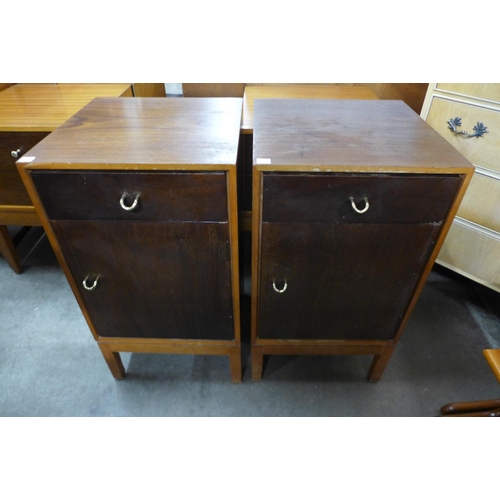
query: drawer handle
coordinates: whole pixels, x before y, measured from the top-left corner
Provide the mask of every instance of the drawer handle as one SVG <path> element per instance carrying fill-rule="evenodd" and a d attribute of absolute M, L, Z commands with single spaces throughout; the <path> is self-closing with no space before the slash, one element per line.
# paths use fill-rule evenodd
<path fill-rule="evenodd" d="M 84 288 L 89 291 L 93 291 L 96 288 L 100 275 L 97 275 L 94 280 L 93 284 L 90 287 L 87 283 L 88 279 L 89 279 L 89 275 L 87 275 L 84 279 L 82 283 Z"/>
<path fill-rule="evenodd" d="M 11 151 L 11 156 L 15 158 L 16 158 L 16 159 L 21 157 L 21 149 L 18 149 L 14 151 Z"/>
<path fill-rule="evenodd" d="M 284 284 L 283 288 L 279 289 L 278 289 L 276 285 L 276 281 L 277 280 L 273 279 L 273 289 L 278 293 L 283 293 L 286 291 L 287 287 L 287 280 L 285 277 Z"/>
<path fill-rule="evenodd" d="M 358 209 L 354 200 L 353 197 L 350 197 L 350 199 L 353 210 L 360 214 L 364 213 L 368 210 L 370 205 L 369 204 L 368 200 L 365 196 L 364 198 L 365 206 L 362 210 Z"/>
<path fill-rule="evenodd" d="M 140 194 L 139 192 L 136 196 L 132 204 L 133 205 L 127 206 L 125 203 L 125 198 L 127 197 L 127 193 L 124 193 L 121 198 L 120 201 L 120 205 L 124 210 L 129 211 L 133 211 L 137 206 L 139 200 Z"/>
<path fill-rule="evenodd" d="M 447 122 L 449 126 L 448 128 L 453 131 L 457 135 L 461 135 L 467 138 L 478 137 L 482 137 L 484 133 L 488 133 L 487 127 L 481 122 L 477 122 L 477 126 L 476 124 L 473 128 L 474 132 L 475 130 L 474 134 L 470 134 L 465 131 L 458 131 L 457 128 L 461 126 L 461 117 L 457 117 L 451 119 Z"/>

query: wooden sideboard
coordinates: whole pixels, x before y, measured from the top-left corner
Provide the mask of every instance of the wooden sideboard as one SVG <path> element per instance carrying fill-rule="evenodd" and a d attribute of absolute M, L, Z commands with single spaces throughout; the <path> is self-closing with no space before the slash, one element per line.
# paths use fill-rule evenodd
<path fill-rule="evenodd" d="M 470 186 L 458 211 L 453 224 L 437 259 L 438 263 L 490 288 L 500 292 L 500 103 L 500 84 L 463 84 L 433 83 L 429 85 L 421 115 L 440 135 L 474 164 L 475 172 Z"/>
<path fill-rule="evenodd" d="M 229 356 L 233 382 L 241 382 L 237 203 L 236 198 L 236 166 L 240 129 L 242 99 L 97 98 L 81 110 L 17 162 L 21 176 L 36 207 L 46 232 L 91 330 L 111 371 L 116 378 L 123 378 L 125 371 L 118 352 L 180 353 Z"/>
<path fill-rule="evenodd" d="M 264 355 L 323 354 L 370 355 L 374 357 L 369 373 L 369 380 L 378 381 L 387 365 L 413 309 L 473 174 L 474 167 L 402 101 L 282 99 L 255 99 L 253 138 L 252 322 L 252 375 L 254 380 L 261 380 Z"/>
<path fill-rule="evenodd" d="M 304 99 L 348 99 L 369 100 L 378 98 L 369 88 L 361 86 L 350 86 L 318 84 L 294 84 L 282 85 L 274 84 L 272 85 L 247 85 L 244 90 L 243 101 L 243 110 L 241 130 L 243 135 L 242 140 L 242 148 L 243 168 L 240 169 L 238 181 L 239 191 L 240 228 L 245 231 L 250 231 L 252 226 L 252 215 L 251 211 L 252 199 L 252 167 L 254 112 L 254 104 L 256 99 L 282 98 L 287 99 L 293 98 Z"/>
<path fill-rule="evenodd" d="M 6 225 L 36 226 L 41 224 L 40 220 L 19 176 L 15 163 L 17 158 L 19 158 L 93 99 L 98 96 L 132 96 L 131 84 L 16 84 L 0 92 L 0 252 L 15 272 L 20 273 L 22 269 L 11 238 Z"/>

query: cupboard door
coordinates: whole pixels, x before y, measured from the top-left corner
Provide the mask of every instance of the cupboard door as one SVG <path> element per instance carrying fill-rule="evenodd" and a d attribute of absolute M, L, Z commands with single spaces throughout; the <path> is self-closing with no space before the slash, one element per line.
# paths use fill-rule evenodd
<path fill-rule="evenodd" d="M 317 224 L 295 223 L 262 223 L 259 317 L 259 337 L 265 339 L 319 339 L 380 340 L 391 339 L 395 334 L 405 312 L 440 230 L 440 224 Z"/>
<path fill-rule="evenodd" d="M 190 339 L 229 340 L 234 339 L 228 223 L 89 221 L 51 221 L 65 259 L 75 280 L 79 287 L 91 320 L 100 336 L 105 337 Z M 88 276 L 86 286 L 91 289 L 98 275 L 97 284 L 93 290 L 86 290 L 82 282 Z"/>

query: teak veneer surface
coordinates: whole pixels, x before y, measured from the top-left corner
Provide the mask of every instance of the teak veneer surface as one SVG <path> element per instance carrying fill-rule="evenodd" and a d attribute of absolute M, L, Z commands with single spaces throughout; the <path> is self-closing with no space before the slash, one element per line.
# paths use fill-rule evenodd
<path fill-rule="evenodd" d="M 27 154 L 36 158 L 28 168 L 33 169 L 42 164 L 58 164 L 66 169 L 79 168 L 84 164 L 89 168 L 102 166 L 108 169 L 131 169 L 147 165 L 216 165 L 232 165 L 236 163 L 239 135 L 239 130 L 235 130 L 234 123 L 240 124 L 242 98 L 219 99 L 215 98 L 185 99 L 145 98 L 124 99 L 114 98 L 96 98 L 50 135 L 50 140 L 43 140 Z"/>
<path fill-rule="evenodd" d="M 291 85 L 264 85 L 246 86 L 243 98 L 243 107 L 242 130 L 246 133 L 252 133 L 254 126 L 254 103 L 255 99 L 264 98 L 303 98 L 312 99 L 357 99 L 362 100 L 369 99 L 378 100 L 377 95 L 367 87 L 358 86 L 354 87 L 350 86 L 328 85 L 295 84 Z"/>
<path fill-rule="evenodd" d="M 0 131 L 22 132 L 27 131 L 48 132 L 53 131 L 93 99 L 97 97 L 108 97 L 133 96 L 131 84 L 17 84 L 0 92 Z"/>
<path fill-rule="evenodd" d="M 401 101 L 367 100 L 331 100 L 327 101 L 295 99 L 275 99 L 262 101 L 255 100 L 255 108 L 260 110 L 255 121 L 253 164 L 272 167 L 279 165 L 303 167 L 314 165 L 349 167 L 361 172 L 364 167 L 372 171 L 377 170 L 382 171 L 387 168 L 417 169 L 456 168 L 470 169 L 472 165 L 412 110 Z"/>

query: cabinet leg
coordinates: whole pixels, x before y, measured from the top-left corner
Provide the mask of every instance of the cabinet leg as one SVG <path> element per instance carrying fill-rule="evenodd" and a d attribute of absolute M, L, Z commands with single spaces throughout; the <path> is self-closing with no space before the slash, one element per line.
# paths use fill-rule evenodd
<path fill-rule="evenodd" d="M 15 273 L 20 274 L 22 271 L 21 265 L 18 257 L 16 253 L 14 245 L 11 238 L 8 230 L 6 226 L 0 226 L 0 253 L 2 254 L 9 265 L 14 271 Z"/>
<path fill-rule="evenodd" d="M 119 380 L 124 378 L 125 374 L 125 370 L 122 362 L 119 353 L 111 351 L 110 347 L 105 344 L 99 344 L 99 347 L 106 362 L 115 379 Z"/>
<path fill-rule="evenodd" d="M 388 346 L 383 349 L 381 354 L 375 356 L 369 370 L 368 374 L 368 378 L 370 382 L 377 382 L 381 377 L 394 351 L 395 346 Z"/>
<path fill-rule="evenodd" d="M 263 348 L 259 346 L 252 346 L 252 381 L 259 381 L 262 379 L 263 361 Z"/>
<path fill-rule="evenodd" d="M 231 373 L 232 383 L 241 383 L 242 379 L 242 371 L 241 354 L 241 350 L 239 346 L 231 347 L 229 353 L 229 357 Z"/>

